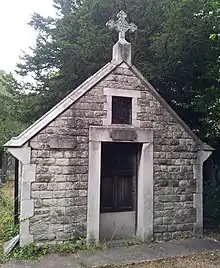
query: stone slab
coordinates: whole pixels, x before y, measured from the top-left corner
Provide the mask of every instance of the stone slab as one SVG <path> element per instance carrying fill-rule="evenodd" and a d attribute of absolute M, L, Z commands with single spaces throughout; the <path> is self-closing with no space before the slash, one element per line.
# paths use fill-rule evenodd
<path fill-rule="evenodd" d="M 12 261 L 1 266 L 0 264 L 0 267 L 3 268 L 79 268 L 83 267 L 77 262 L 77 256 L 75 255 L 62 256 L 54 255 L 48 255 L 50 256 L 45 256 L 38 261 Z"/>
<path fill-rule="evenodd" d="M 72 150 L 77 146 L 77 142 L 74 138 L 70 139 L 62 137 L 61 137 L 57 136 L 59 137 L 54 137 L 50 138 L 49 142 L 48 140 L 48 144 L 50 148 L 51 149 L 72 149 Z"/>
<path fill-rule="evenodd" d="M 8 241 L 3 244 L 4 254 L 6 255 L 10 253 L 16 245 L 18 243 L 20 236 L 18 235 L 14 237 Z"/>
<path fill-rule="evenodd" d="M 111 136 L 112 140 L 119 141 L 133 141 L 137 139 L 137 134 L 135 130 L 127 129 L 128 130 L 124 129 L 113 129 L 110 133 L 110 138 Z"/>
<path fill-rule="evenodd" d="M 182 240 L 176 241 L 166 242 L 147 244 L 136 245 L 128 247 L 113 248 L 105 250 L 101 250 L 94 253 L 86 252 L 81 252 L 79 255 L 83 265 L 87 267 L 93 267 L 109 265 L 124 265 L 137 263 L 141 262 L 157 260 L 161 259 L 185 256 L 192 255 L 198 253 L 208 252 L 209 251 L 220 250 L 220 241 L 218 242 L 208 239 L 203 239 L 193 238 L 191 239 Z"/>
<path fill-rule="evenodd" d="M 73 254 L 65 256 L 53 255 L 45 256 L 38 261 L 34 262 L 30 261 L 12 261 L 1 266 L 1 268 L 63 268 L 79 268 L 103 266 L 108 264 L 119 265 L 143 262 L 175 257 L 188 256 L 199 253 L 208 252 L 213 251 L 220 250 L 220 241 L 216 241 L 209 239 L 203 239 L 193 238 L 191 239 L 159 243 L 146 244 L 136 245 L 128 247 L 122 247 L 108 248 L 104 250 L 100 250 L 93 252 L 84 251 L 77 254 Z"/>

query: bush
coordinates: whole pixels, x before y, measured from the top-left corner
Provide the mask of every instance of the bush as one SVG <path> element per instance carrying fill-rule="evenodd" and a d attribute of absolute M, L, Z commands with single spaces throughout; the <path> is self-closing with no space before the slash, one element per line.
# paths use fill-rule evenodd
<path fill-rule="evenodd" d="M 205 227 L 209 228 L 212 227 L 219 227 L 220 223 L 220 185 L 218 184 L 216 184 L 216 185 L 209 181 L 205 181 L 207 182 L 204 182 L 203 199 L 204 213 L 204 219 Z"/>
<path fill-rule="evenodd" d="M 0 263 L 4 261 L 5 259 L 4 255 L 3 254 L 3 249 L 2 247 L 4 242 L 8 241 L 10 239 L 15 236 L 19 233 L 19 226 L 15 225 L 14 226 L 13 211 L 13 184 L 9 183 L 4 186 L 5 187 L 0 188 Z"/>

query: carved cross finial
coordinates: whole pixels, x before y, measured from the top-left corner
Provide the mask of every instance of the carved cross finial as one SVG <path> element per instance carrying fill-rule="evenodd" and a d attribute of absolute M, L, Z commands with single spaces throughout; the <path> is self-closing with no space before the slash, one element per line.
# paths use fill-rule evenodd
<path fill-rule="evenodd" d="M 118 19 L 117 21 L 111 20 L 110 20 L 105 24 L 111 29 L 116 29 L 117 32 L 119 32 L 119 40 L 121 39 L 125 39 L 125 33 L 130 30 L 131 32 L 135 32 L 137 30 L 137 26 L 133 23 L 130 23 L 130 24 L 126 21 L 127 15 L 122 9 L 117 15 Z"/>

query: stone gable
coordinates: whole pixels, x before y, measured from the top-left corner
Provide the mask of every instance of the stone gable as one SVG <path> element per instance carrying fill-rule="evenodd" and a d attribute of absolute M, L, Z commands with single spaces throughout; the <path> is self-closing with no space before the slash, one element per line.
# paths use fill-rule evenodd
<path fill-rule="evenodd" d="M 107 115 L 107 98 L 104 94 L 105 88 L 114 89 L 140 91 L 140 96 L 137 100 L 137 119 L 141 128 L 153 129 L 154 171 L 154 237 L 165 240 L 175 238 L 180 236 L 193 234 L 196 221 L 196 209 L 194 205 L 194 195 L 196 191 L 196 182 L 193 171 L 193 166 L 196 162 L 197 154 L 195 142 L 183 128 L 154 97 L 127 66 L 118 67 L 47 126 L 30 141 L 31 153 L 31 163 L 36 165 L 36 178 L 31 187 L 31 197 L 34 201 L 34 215 L 30 220 L 30 234 L 33 235 L 35 241 L 54 240 L 66 240 L 86 235 L 87 205 L 89 138 L 89 126 L 103 126 Z"/>

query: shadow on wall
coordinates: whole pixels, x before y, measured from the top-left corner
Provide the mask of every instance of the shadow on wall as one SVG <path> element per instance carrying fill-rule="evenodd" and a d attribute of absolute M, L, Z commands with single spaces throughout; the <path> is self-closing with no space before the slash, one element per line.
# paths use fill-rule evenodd
<path fill-rule="evenodd" d="M 212 229 L 220 226 L 220 148 L 217 148 L 213 153 L 205 162 L 203 168 L 204 187 L 203 192 L 203 197 L 204 217 L 204 228 L 207 229 Z"/>

